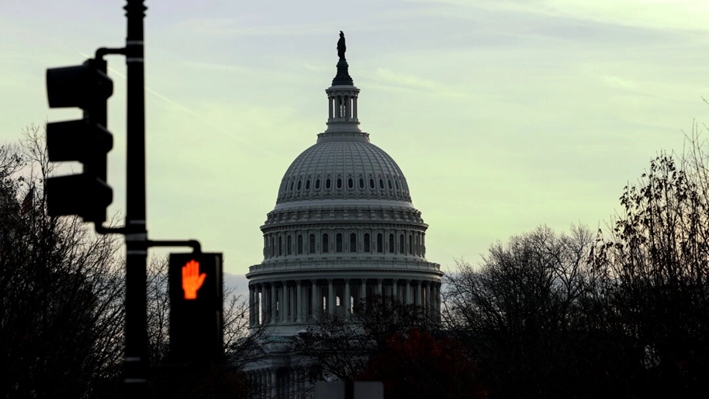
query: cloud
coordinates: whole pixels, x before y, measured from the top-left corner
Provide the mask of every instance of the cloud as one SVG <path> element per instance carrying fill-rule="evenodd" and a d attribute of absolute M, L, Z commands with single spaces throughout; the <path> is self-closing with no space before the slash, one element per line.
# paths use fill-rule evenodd
<path fill-rule="evenodd" d="M 462 98 L 466 98 L 465 94 L 445 84 L 411 74 L 404 73 L 381 67 L 375 70 L 375 83 L 378 83 L 384 87 L 392 88 L 407 91 L 419 92 L 447 97 Z"/>

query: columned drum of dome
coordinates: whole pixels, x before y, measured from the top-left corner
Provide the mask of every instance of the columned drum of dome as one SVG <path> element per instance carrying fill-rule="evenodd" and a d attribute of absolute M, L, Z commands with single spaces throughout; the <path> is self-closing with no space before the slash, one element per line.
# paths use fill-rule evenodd
<path fill-rule="evenodd" d="M 441 273 L 439 265 L 426 260 L 425 232 L 428 226 L 412 203 L 410 191 L 405 176 L 395 161 L 384 151 L 370 142 L 369 134 L 360 130 L 357 103 L 360 90 L 354 86 L 344 55 L 344 37 L 341 33 L 342 46 L 335 79 L 327 90 L 327 129 L 317 135 L 316 143 L 301 153 L 291 164 L 281 180 L 275 205 L 261 228 L 264 237 L 263 260 L 260 264 L 251 266 L 248 274 L 251 306 L 251 325 L 254 329 L 265 323 L 269 336 L 293 336 L 324 312 L 355 322 L 360 302 L 373 295 L 381 295 L 421 306 L 433 316 L 439 314 Z"/>

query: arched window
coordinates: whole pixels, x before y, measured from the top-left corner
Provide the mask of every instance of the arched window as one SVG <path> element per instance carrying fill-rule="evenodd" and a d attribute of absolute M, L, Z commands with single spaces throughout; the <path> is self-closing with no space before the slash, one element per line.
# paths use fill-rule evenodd
<path fill-rule="evenodd" d="M 293 191 L 294 186 L 294 182 L 292 180 L 290 183 L 290 186 L 289 190 L 292 191 Z"/>
<path fill-rule="evenodd" d="M 329 249 L 329 238 L 327 233 L 326 233 L 322 235 L 322 252 L 324 253 L 328 253 Z"/>
<path fill-rule="evenodd" d="M 399 241 L 399 252 L 400 254 L 404 254 L 405 252 L 405 241 L 404 234 L 400 234 Z"/>
<path fill-rule="evenodd" d="M 384 187 L 384 183 L 383 179 L 380 179 L 379 182 L 380 189 L 382 189 L 383 191 Z"/>
<path fill-rule="evenodd" d="M 339 178 L 337 180 L 337 186 L 335 186 L 339 189 L 343 188 L 342 187 L 342 180 L 343 179 Z"/>
<path fill-rule="evenodd" d="M 356 252 L 357 241 L 355 233 L 351 233 L 350 236 L 350 252 Z"/>
<path fill-rule="evenodd" d="M 371 246 L 370 237 L 369 233 L 365 233 L 364 236 L 364 252 L 368 252 L 367 253 L 371 252 Z"/>
<path fill-rule="evenodd" d="M 411 233 L 409 236 L 409 248 L 408 252 L 409 254 L 413 254 L 413 239 Z"/>
<path fill-rule="evenodd" d="M 320 179 L 317 179 L 315 182 L 315 188 L 316 190 L 320 189 Z"/>
<path fill-rule="evenodd" d="M 305 186 L 305 190 L 309 190 L 310 188 L 310 180 L 309 178 L 306 182 Z"/>
<path fill-rule="evenodd" d="M 281 256 L 282 256 L 283 253 L 282 248 L 282 244 L 283 244 L 282 240 L 282 236 L 279 236 L 278 239 L 278 255 Z"/>
<path fill-rule="evenodd" d="M 330 189 L 331 185 L 331 180 L 328 178 L 327 178 L 325 183 L 325 187 L 326 189 Z"/>
<path fill-rule="evenodd" d="M 304 245 L 303 240 L 303 236 L 299 234 L 297 238 L 297 244 L 298 248 L 297 251 L 298 254 L 303 254 L 304 248 L 303 250 Z"/>
<path fill-rule="evenodd" d="M 362 189 L 365 187 L 364 179 L 362 178 L 360 178 L 359 181 L 359 188 Z"/>
<path fill-rule="evenodd" d="M 310 234 L 309 239 L 309 253 L 311 254 L 315 253 L 316 244 L 315 240 L 315 236 L 314 234 Z"/>
<path fill-rule="evenodd" d="M 375 184 L 374 179 L 370 178 L 369 182 L 370 188 L 373 188 L 371 189 L 375 188 Z"/>
<path fill-rule="evenodd" d="M 349 178 L 348 181 L 348 188 L 351 189 L 354 187 L 354 182 L 352 178 Z"/>
<path fill-rule="evenodd" d="M 343 238 L 341 233 L 337 233 L 336 238 L 336 252 L 341 253 L 343 252 Z"/>
<path fill-rule="evenodd" d="M 303 182 L 299 181 L 298 180 L 297 189 L 298 190 L 302 189 L 301 188 L 301 183 Z"/>
<path fill-rule="evenodd" d="M 383 236 L 380 232 L 378 235 L 377 233 L 377 252 L 379 253 L 383 253 Z"/>
<path fill-rule="evenodd" d="M 393 187 L 392 186 L 391 180 L 386 181 L 388 182 L 388 186 L 389 190 L 392 190 Z"/>
<path fill-rule="evenodd" d="M 388 245 L 388 252 L 390 253 L 394 253 L 394 248 L 395 244 L 394 241 L 394 236 L 393 234 L 389 234 Z"/>
<path fill-rule="evenodd" d="M 395 181 L 396 190 L 399 190 L 400 189 L 399 182 L 400 181 L 396 180 Z"/>
<path fill-rule="evenodd" d="M 287 254 L 290 255 L 292 254 L 292 237 L 293 236 L 289 235 L 287 237 Z"/>

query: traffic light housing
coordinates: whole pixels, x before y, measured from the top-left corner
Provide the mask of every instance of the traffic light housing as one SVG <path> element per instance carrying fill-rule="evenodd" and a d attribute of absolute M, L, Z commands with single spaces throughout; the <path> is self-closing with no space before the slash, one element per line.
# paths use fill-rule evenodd
<path fill-rule="evenodd" d="M 181 364 L 206 364 L 220 362 L 224 356 L 223 341 L 223 297 L 222 274 L 222 253 L 174 253 L 169 256 L 170 334 L 170 358 L 175 362 Z"/>
<path fill-rule="evenodd" d="M 46 143 L 49 162 L 78 161 L 83 164 L 83 173 L 49 178 L 46 183 L 47 211 L 50 216 L 79 215 L 87 222 L 103 223 L 106 219 L 106 208 L 112 203 L 113 195 L 111 187 L 107 183 L 107 153 L 113 148 L 113 137 L 107 129 L 107 101 L 113 92 L 113 81 L 106 75 L 107 65 L 104 59 L 89 59 L 81 65 L 47 69 L 46 78 L 48 100 L 50 108 L 77 107 L 83 109 L 83 118 L 78 120 L 48 123 Z"/>

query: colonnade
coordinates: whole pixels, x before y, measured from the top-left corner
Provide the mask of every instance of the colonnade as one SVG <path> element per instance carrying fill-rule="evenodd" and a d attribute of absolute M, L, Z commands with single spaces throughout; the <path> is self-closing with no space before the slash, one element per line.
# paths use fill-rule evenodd
<path fill-rule="evenodd" d="M 323 313 L 339 316 L 347 320 L 359 311 L 359 304 L 380 295 L 384 300 L 393 300 L 422 307 L 427 315 L 437 318 L 440 308 L 440 281 L 402 278 L 377 279 L 365 278 L 330 279 L 290 279 L 250 283 L 249 288 L 250 310 L 250 326 L 256 326 L 263 324 L 294 324 L 306 323 Z"/>
<path fill-rule="evenodd" d="M 304 368 L 298 368 L 283 367 L 279 368 L 266 368 L 248 371 L 247 375 L 252 387 L 252 391 L 250 397 L 254 399 L 290 399 L 305 398 L 309 393 L 312 384 L 308 377 L 308 370 Z"/>

